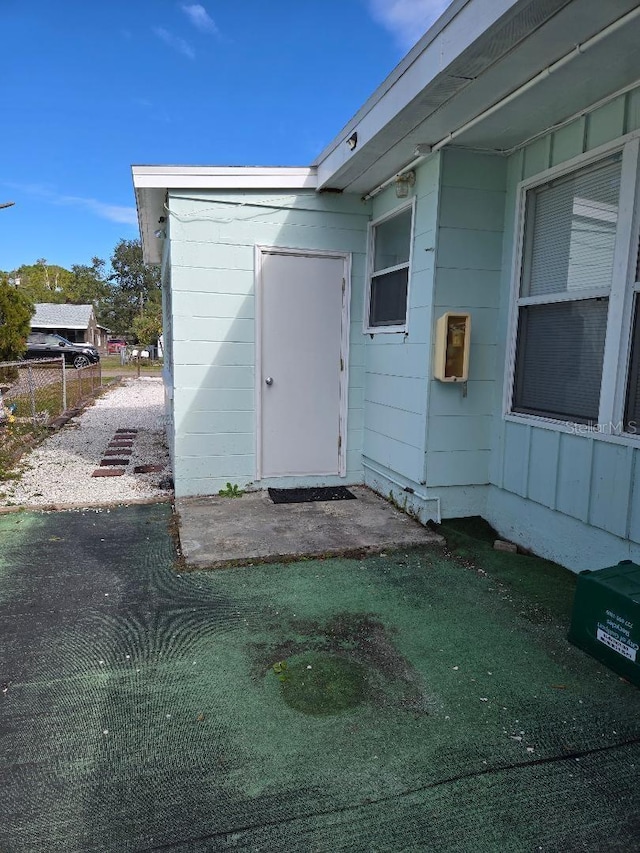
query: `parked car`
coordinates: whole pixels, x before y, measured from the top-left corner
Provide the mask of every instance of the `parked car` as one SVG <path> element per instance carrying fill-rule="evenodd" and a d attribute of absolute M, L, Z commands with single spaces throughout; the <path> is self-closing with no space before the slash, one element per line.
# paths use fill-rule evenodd
<path fill-rule="evenodd" d="M 72 343 L 58 334 L 38 333 L 31 333 L 28 337 L 26 350 L 24 357 L 28 359 L 43 359 L 63 355 L 67 364 L 71 364 L 77 369 L 99 362 L 100 356 L 97 349 L 86 343 Z"/>
<path fill-rule="evenodd" d="M 115 339 L 110 339 L 107 343 L 107 350 L 108 354 L 119 354 L 120 350 L 126 348 L 127 342 L 123 339 L 117 339 L 113 338 Z"/>

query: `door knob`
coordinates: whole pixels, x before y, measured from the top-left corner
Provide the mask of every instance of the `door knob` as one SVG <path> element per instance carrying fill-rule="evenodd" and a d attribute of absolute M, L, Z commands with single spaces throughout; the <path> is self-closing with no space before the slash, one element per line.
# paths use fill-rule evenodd
<path fill-rule="evenodd" d="M 265 379 L 265 383 L 267 386 L 271 386 L 273 383 L 273 379 L 272 377 L 268 377 Z"/>

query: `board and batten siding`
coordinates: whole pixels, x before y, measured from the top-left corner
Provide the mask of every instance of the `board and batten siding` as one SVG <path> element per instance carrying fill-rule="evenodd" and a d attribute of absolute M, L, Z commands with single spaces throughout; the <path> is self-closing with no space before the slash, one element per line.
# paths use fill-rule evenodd
<path fill-rule="evenodd" d="M 491 480 L 495 487 L 490 489 L 486 513 L 489 521 L 503 534 L 575 570 L 596 568 L 628 557 L 640 562 L 640 445 L 619 443 L 585 430 L 562 432 L 557 429 L 503 419 L 501 393 L 496 405 Z M 508 160 L 506 220 L 508 226 L 503 247 L 498 364 L 506 364 L 506 344 L 509 333 L 509 305 L 512 287 L 511 274 L 515 235 L 513 227 L 519 182 L 640 128 L 640 91 L 639 87 L 553 132 L 546 134 L 512 155 Z"/>
<path fill-rule="evenodd" d="M 361 322 L 365 273 L 366 236 L 371 207 L 357 198 L 285 191 L 279 192 L 170 192 L 169 202 L 171 214 L 171 317 L 173 329 L 173 364 L 174 456 L 176 491 L 179 496 L 214 494 L 229 481 L 242 487 L 253 483 L 256 471 L 255 351 L 255 245 L 351 253 L 351 324 L 347 450 L 347 482 L 362 482 L 362 456 L 364 353 Z"/>

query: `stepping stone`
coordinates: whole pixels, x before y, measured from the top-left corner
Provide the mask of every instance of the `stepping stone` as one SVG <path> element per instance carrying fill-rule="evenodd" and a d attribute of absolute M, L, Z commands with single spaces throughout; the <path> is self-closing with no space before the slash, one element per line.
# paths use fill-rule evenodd
<path fill-rule="evenodd" d="M 104 455 L 105 457 L 116 456 L 129 456 L 132 454 L 132 450 L 123 448 L 122 446 L 117 448 L 109 448 L 105 450 Z"/>
<path fill-rule="evenodd" d="M 125 474 L 125 470 L 121 468 L 118 469 L 114 468 L 99 468 L 94 471 L 91 476 L 94 477 L 112 477 L 121 476 Z"/>
<path fill-rule="evenodd" d="M 131 434 L 133 435 L 137 434 L 138 430 L 137 428 L 132 428 L 130 429 L 124 428 L 120 429 L 116 429 L 116 434 Z"/>
<path fill-rule="evenodd" d="M 128 465 L 129 460 L 121 458 L 103 458 L 100 462 L 100 466 L 124 466 Z"/>
<path fill-rule="evenodd" d="M 152 473 L 159 472 L 165 469 L 163 465 L 156 465 L 148 464 L 146 465 L 139 465 L 134 467 L 134 473 Z"/>
<path fill-rule="evenodd" d="M 109 446 L 133 446 L 133 439 L 116 438 L 118 439 L 113 439 L 109 442 Z"/>

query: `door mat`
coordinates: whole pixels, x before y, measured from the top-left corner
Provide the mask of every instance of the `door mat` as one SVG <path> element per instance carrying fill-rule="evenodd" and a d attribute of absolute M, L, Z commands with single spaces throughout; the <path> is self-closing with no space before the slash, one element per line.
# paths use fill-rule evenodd
<path fill-rule="evenodd" d="M 346 487 L 339 486 L 337 487 L 295 488 L 287 489 L 269 488 L 268 491 L 273 502 L 277 504 L 286 503 L 315 502 L 324 501 L 349 500 L 357 499 L 355 495 L 349 491 Z"/>

